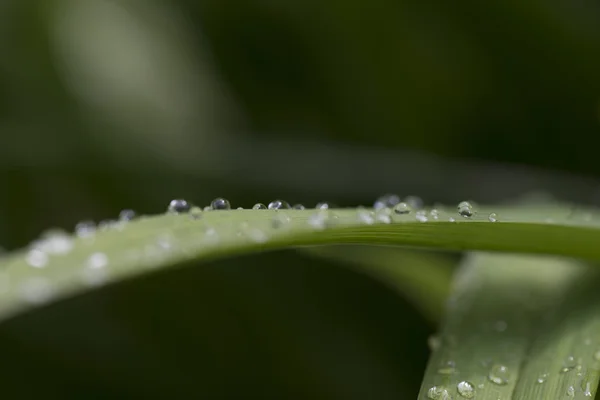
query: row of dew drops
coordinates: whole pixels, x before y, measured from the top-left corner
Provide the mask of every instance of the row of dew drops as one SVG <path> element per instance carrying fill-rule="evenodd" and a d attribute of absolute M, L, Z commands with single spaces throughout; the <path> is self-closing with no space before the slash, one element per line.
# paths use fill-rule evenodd
<path fill-rule="evenodd" d="M 565 359 L 562 366 L 559 371 L 562 374 L 573 372 L 582 379 L 580 383 L 581 391 L 585 397 L 594 397 L 593 383 L 587 379 L 583 379 L 584 375 L 584 369 L 580 359 L 579 361 L 572 355 Z M 499 364 L 495 364 L 491 366 L 486 379 L 495 385 L 502 386 L 506 385 L 510 382 L 511 374 L 507 366 Z M 426 393 L 427 398 L 433 400 L 454 400 L 450 389 L 444 386 L 432 386 Z M 471 399 L 475 397 L 476 392 L 475 385 L 468 381 L 461 381 L 456 384 L 456 391 L 461 398 Z M 442 367 L 438 369 L 438 373 L 444 375 L 450 375 L 456 373 L 456 367 L 454 361 L 449 361 Z M 546 372 L 540 374 L 536 379 L 536 384 L 544 384 L 550 376 L 550 373 Z M 567 397 L 575 397 L 577 390 L 575 386 L 572 385 L 567 388 L 566 393 Z M 600 363 L 600 349 L 592 353 L 593 360 Z M 592 341 L 589 338 L 584 344 L 591 345 Z M 479 390 L 484 388 L 484 384 L 482 383 L 478 385 Z M 437 348 L 440 344 L 437 340 L 433 348 Z"/>
<path fill-rule="evenodd" d="M 438 220 L 440 213 L 437 209 L 431 209 L 428 216 L 423 207 L 423 200 L 416 196 L 409 196 L 402 200 L 398 195 L 388 194 L 377 199 L 374 204 L 372 211 L 362 206 L 357 208 L 357 212 L 359 221 L 365 223 L 374 223 L 377 221 L 391 223 L 391 214 L 405 215 L 413 213 L 418 221 L 427 222 L 429 219 Z M 199 217 L 203 211 L 220 210 L 232 210 L 230 202 L 226 199 L 222 198 L 218 198 L 212 201 L 210 205 L 203 208 L 194 206 L 186 200 L 180 199 L 176 199 L 171 201 L 166 212 L 173 213 L 184 213 L 189 212 L 194 217 Z M 257 203 L 251 208 L 254 210 L 283 210 L 287 209 L 300 210 L 306 210 L 305 206 L 301 204 L 290 205 L 287 201 L 281 200 L 275 200 L 266 205 L 262 203 Z M 472 203 L 468 201 L 462 201 L 457 206 L 458 214 L 465 218 L 471 218 L 476 214 L 476 210 Z M 326 202 L 320 202 L 315 207 L 316 210 L 328 210 L 336 207 L 333 204 Z M 491 222 L 498 222 L 498 217 L 496 213 L 490 213 L 487 218 Z M 457 220 L 453 217 L 449 217 L 448 221 L 453 223 Z M 238 207 L 237 210 L 242 210 L 242 207 Z"/>
<path fill-rule="evenodd" d="M 401 216 L 414 215 L 416 220 L 422 222 L 439 219 L 441 213 L 435 208 L 426 213 L 422 199 L 416 196 L 409 196 L 403 199 L 394 194 L 387 194 L 376 199 L 372 208 L 357 207 L 357 221 L 362 224 L 391 223 L 393 214 Z M 73 237 L 61 230 L 53 229 L 42 234 L 39 239 L 32 242 L 25 257 L 26 263 L 32 267 L 41 269 L 47 266 L 51 256 L 68 254 L 74 247 Z M 75 226 L 75 237 L 93 241 L 97 232 L 109 230 L 122 230 L 128 223 L 138 217 L 132 209 L 121 210 L 118 220 L 105 220 L 97 224 L 92 221 L 82 221 Z M 232 210 L 231 202 L 224 198 L 216 198 L 207 207 L 199 207 L 184 199 L 175 199 L 169 202 L 166 212 L 170 214 L 187 214 L 194 219 L 200 219 L 203 213 L 209 211 Z M 103 283 L 108 278 L 106 268 L 110 262 L 108 256 L 102 252 L 94 252 L 86 259 L 84 267 L 84 280 L 87 284 L 96 285 Z M 337 216 L 329 212 L 335 207 L 332 203 L 320 202 L 314 208 L 317 212 L 309 216 L 306 222 L 315 229 L 323 229 L 334 222 Z M 25 298 L 31 302 L 42 302 L 49 297 L 49 291 L 42 281 L 33 280 L 25 285 L 23 290 Z M 301 204 L 291 205 L 285 200 L 275 200 L 267 204 L 258 203 L 253 206 L 252 210 L 303 210 L 307 208 Z M 471 219 L 476 213 L 475 207 L 469 201 L 462 201 L 457 206 L 458 216 Z M 291 219 L 283 214 L 278 214 L 273 221 L 273 228 L 279 228 Z M 260 243 L 268 240 L 264 233 L 251 231 L 252 239 Z M 158 246 L 164 249 L 170 247 L 162 238 Z M 491 222 L 496 222 L 498 218 L 493 212 L 487 219 Z M 447 221 L 454 222 L 455 217 L 449 217 Z"/>

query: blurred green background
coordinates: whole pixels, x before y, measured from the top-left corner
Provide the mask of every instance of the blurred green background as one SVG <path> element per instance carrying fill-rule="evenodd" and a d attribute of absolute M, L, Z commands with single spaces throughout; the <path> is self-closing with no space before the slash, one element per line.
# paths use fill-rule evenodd
<path fill-rule="evenodd" d="M 23 246 L 49 227 L 71 230 L 79 220 L 115 218 L 123 207 L 146 213 L 162 212 L 170 199 L 182 197 L 203 205 L 221 195 L 238 207 L 280 198 L 309 205 L 326 199 L 343 206 L 370 205 L 379 194 L 421 195 L 427 202 L 451 203 L 468 198 L 484 202 L 500 202 L 531 191 L 546 191 L 561 199 L 593 204 L 600 201 L 597 154 L 600 138 L 600 4 L 590 0 L 477 1 L 407 0 L 340 1 L 220 0 L 3 0 L 0 4 L 0 202 L 0 245 L 9 251 Z M 283 398 L 415 398 L 427 357 L 427 338 L 436 324 L 420 315 L 401 290 L 390 291 L 384 280 L 377 281 L 330 262 L 319 261 L 291 252 L 224 261 L 194 273 L 214 276 L 249 310 L 232 316 L 232 324 L 243 324 L 247 330 L 216 324 L 220 292 L 207 291 L 195 300 L 210 304 L 208 321 L 190 321 L 190 310 L 177 308 L 177 295 L 171 296 L 174 305 L 144 319 L 143 304 L 131 312 L 146 321 L 163 316 L 167 324 L 213 328 L 210 334 L 182 338 L 189 347 L 199 349 L 228 329 L 236 330 L 212 356 L 218 368 L 201 357 L 186 359 L 180 349 L 163 350 L 178 368 L 145 354 L 169 341 L 168 335 L 144 338 L 145 348 L 132 351 L 130 371 L 149 356 L 157 366 L 140 373 L 139 389 L 158 381 L 148 376 L 177 376 L 195 365 L 214 385 L 203 386 L 213 397 L 246 398 L 252 393 Z M 83 313 L 97 322 L 98 333 L 113 330 L 124 322 L 96 304 L 121 298 L 108 289 L 77 306 L 59 305 L 61 324 L 49 317 L 26 317 L 10 322 L 4 334 L 21 337 L 32 330 L 31 323 L 54 327 L 74 325 Z M 114 381 L 81 379 L 72 393 L 103 396 L 124 389 Z M 59 362 L 69 345 L 56 339 L 54 371 L 77 371 L 81 364 L 101 362 L 93 355 L 72 364 Z M 203 387 L 166 379 L 147 393 L 200 393 Z M 14 357 L 37 357 L 39 341 L 34 335 L 15 350 Z M 411 268 L 399 252 L 398 268 Z M 175 290 L 186 278 L 170 282 Z"/>

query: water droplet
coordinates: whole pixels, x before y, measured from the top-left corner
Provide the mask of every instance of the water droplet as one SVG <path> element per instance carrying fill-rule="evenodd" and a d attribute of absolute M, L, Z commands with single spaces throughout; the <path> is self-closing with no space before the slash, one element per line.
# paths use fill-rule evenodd
<path fill-rule="evenodd" d="M 296 210 L 305 210 L 305 206 L 301 204 L 295 204 L 292 208 Z"/>
<path fill-rule="evenodd" d="M 415 219 L 420 222 L 427 222 L 428 220 L 428 218 L 424 211 L 417 211 L 417 213 L 415 215 Z"/>
<path fill-rule="evenodd" d="M 412 210 L 411 206 L 409 205 L 405 202 L 399 202 L 394 208 L 394 212 L 397 214 L 403 215 L 405 214 L 409 214 Z"/>
<path fill-rule="evenodd" d="M 428 399 L 435 400 L 452 400 L 452 397 L 448 390 L 443 387 L 439 386 L 433 386 L 428 390 L 427 395 Z"/>
<path fill-rule="evenodd" d="M 129 221 L 134 219 L 136 215 L 136 214 L 133 210 L 129 209 L 125 209 L 121 211 L 119 215 L 119 220 L 124 221 Z"/>
<path fill-rule="evenodd" d="M 432 351 L 433 352 L 438 350 L 441 346 L 441 340 L 438 336 L 434 335 L 432 335 L 428 337 L 428 346 L 431 352 Z"/>
<path fill-rule="evenodd" d="M 489 214 L 488 219 L 491 222 L 497 222 L 498 220 L 497 214 L 493 212 Z"/>
<path fill-rule="evenodd" d="M 244 208 L 242 207 L 237 207 L 237 210 L 244 210 Z"/>
<path fill-rule="evenodd" d="M 537 379 L 537 383 L 541 384 L 546 382 L 549 376 L 549 374 L 547 373 L 543 373 L 539 375 Z"/>
<path fill-rule="evenodd" d="M 488 379 L 493 383 L 497 385 L 507 385 L 509 378 L 509 372 L 507 367 L 503 365 L 499 365 L 495 364 L 497 365 L 492 366 L 488 375 Z"/>
<path fill-rule="evenodd" d="M 254 210 L 263 210 L 267 209 L 266 205 L 265 205 L 262 203 L 257 203 L 251 208 Z"/>
<path fill-rule="evenodd" d="M 466 218 L 470 218 L 474 215 L 474 211 L 473 207 L 471 203 L 467 201 L 463 201 L 458 204 L 458 213 L 462 216 Z"/>
<path fill-rule="evenodd" d="M 247 237 L 252 241 L 256 243 L 266 243 L 268 240 L 268 236 L 262 230 L 255 228 L 248 228 L 244 230 L 244 231 Z"/>
<path fill-rule="evenodd" d="M 43 251 L 39 249 L 35 248 L 28 252 L 26 258 L 26 262 L 31 266 L 37 268 L 43 268 L 47 265 L 48 261 L 48 255 Z"/>
<path fill-rule="evenodd" d="M 96 233 L 96 226 L 94 222 L 92 221 L 80 221 L 75 227 L 75 234 L 77 237 L 84 238 L 88 238 L 92 236 Z"/>
<path fill-rule="evenodd" d="M 600 361 L 600 349 L 595 351 L 593 356 L 596 361 Z"/>
<path fill-rule="evenodd" d="M 332 204 L 327 202 L 319 202 L 315 207 L 315 209 L 329 209 L 334 208 L 336 207 Z"/>
<path fill-rule="evenodd" d="M 449 217 L 448 220 L 450 222 L 455 222 L 456 221 L 455 218 L 451 217 Z"/>
<path fill-rule="evenodd" d="M 439 211 L 437 209 L 433 209 L 430 211 L 430 215 L 433 220 L 435 220 L 439 219 Z"/>
<path fill-rule="evenodd" d="M 105 267 L 108 265 L 108 257 L 103 253 L 99 252 L 91 255 L 87 260 L 82 275 L 85 283 L 91 286 L 97 286 L 102 284 L 108 279 L 108 274 Z"/>
<path fill-rule="evenodd" d="M 562 366 L 561 371 L 562 373 L 566 373 L 576 368 L 577 367 L 577 363 L 574 357 L 574 356 L 571 355 L 566 358 L 563 363 L 563 368 Z"/>
<path fill-rule="evenodd" d="M 456 369 L 455 362 L 451 360 L 446 362 L 439 368 L 437 372 L 440 374 L 445 375 L 450 375 L 456 373 Z"/>
<path fill-rule="evenodd" d="M 575 395 L 575 388 L 573 386 L 569 386 L 567 389 L 567 393 L 566 391 L 567 396 L 572 397 L 576 396 Z"/>
<path fill-rule="evenodd" d="M 33 243 L 33 248 L 36 248 L 48 254 L 66 254 L 72 250 L 73 246 L 73 241 L 71 237 L 65 232 L 61 230 L 50 230 L 42 234 L 41 239 Z"/>
<path fill-rule="evenodd" d="M 49 281 L 47 279 L 40 277 L 28 278 L 20 287 L 20 292 L 22 296 L 25 301 L 34 304 L 41 304 L 45 303 L 50 300 L 53 294 L 53 291 Z"/>
<path fill-rule="evenodd" d="M 284 209 L 290 209 L 291 207 L 288 202 L 281 200 L 275 200 L 268 204 L 268 209 L 277 209 L 275 210 Z"/>
<path fill-rule="evenodd" d="M 462 381 L 457 384 L 457 390 L 460 395 L 465 398 L 470 399 L 474 397 L 475 393 L 474 385 L 471 383 L 467 381 Z"/>
<path fill-rule="evenodd" d="M 108 257 L 103 253 L 99 252 L 91 255 L 88 259 L 86 263 L 86 267 L 93 269 L 99 269 L 105 267 L 108 263 Z"/>
<path fill-rule="evenodd" d="M 325 229 L 327 224 L 328 216 L 327 212 L 323 210 L 309 216 L 307 221 L 309 225 L 316 229 L 321 230 Z"/>
<path fill-rule="evenodd" d="M 203 211 L 207 212 L 208 211 L 212 211 L 212 209 L 210 205 L 209 206 L 205 206 L 203 209 Z"/>
<path fill-rule="evenodd" d="M 378 198 L 375 202 L 373 208 L 376 210 L 388 207 L 392 208 L 399 203 L 401 202 L 400 197 L 394 194 L 387 194 Z"/>
<path fill-rule="evenodd" d="M 586 380 L 582 382 L 582 388 L 584 392 L 584 396 L 587 397 L 593 397 L 594 395 L 591 382 L 587 380 Z"/>
<path fill-rule="evenodd" d="M 484 389 L 485 385 L 482 383 L 481 383 L 477 385 L 478 389 Z"/>
<path fill-rule="evenodd" d="M 167 211 L 170 213 L 177 213 L 175 214 L 188 212 L 190 210 L 191 206 L 186 200 L 180 199 L 173 199 L 169 204 Z"/>
<path fill-rule="evenodd" d="M 358 221 L 363 224 L 370 225 L 374 224 L 375 222 L 374 214 L 371 212 L 365 209 L 358 209 L 357 212 Z"/>
<path fill-rule="evenodd" d="M 231 208 L 230 202 L 226 199 L 222 198 L 216 198 L 211 202 L 211 206 L 210 206 L 212 210 L 230 210 Z"/>
<path fill-rule="evenodd" d="M 279 214 L 275 215 L 272 221 L 272 226 L 276 229 L 278 229 L 290 223 L 291 221 L 290 217 L 284 214 Z"/>
<path fill-rule="evenodd" d="M 386 207 L 385 208 L 381 208 L 376 210 L 375 215 L 376 220 L 385 224 L 389 224 L 392 222 L 391 215 L 391 209 Z"/>

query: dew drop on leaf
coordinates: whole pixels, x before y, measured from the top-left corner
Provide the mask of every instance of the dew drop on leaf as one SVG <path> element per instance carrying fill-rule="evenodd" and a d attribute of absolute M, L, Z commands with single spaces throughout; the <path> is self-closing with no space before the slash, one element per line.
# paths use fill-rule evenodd
<path fill-rule="evenodd" d="M 26 262 L 31 266 L 35 268 L 43 268 L 47 265 L 48 261 L 48 255 L 43 251 L 39 249 L 35 248 L 30 250 L 27 254 L 26 258 Z"/>
<path fill-rule="evenodd" d="M 328 209 L 335 208 L 333 204 L 326 202 L 319 202 L 315 207 L 315 209 L 324 209 L 324 210 Z"/>
<path fill-rule="evenodd" d="M 190 210 L 191 206 L 186 200 L 180 199 L 173 199 L 169 204 L 167 211 L 170 213 L 177 213 L 175 214 L 188 212 Z"/>
<path fill-rule="evenodd" d="M 211 202 L 211 206 L 210 206 L 212 210 L 230 210 L 231 208 L 230 202 L 226 199 L 222 198 L 216 198 Z"/>
<path fill-rule="evenodd" d="M 376 220 L 380 222 L 385 224 L 389 224 L 392 222 L 391 215 L 391 209 L 387 207 L 383 208 L 379 208 L 375 213 L 375 216 Z"/>
<path fill-rule="evenodd" d="M 365 209 L 358 209 L 357 212 L 357 217 L 359 222 L 363 224 L 370 225 L 374 224 L 375 223 L 375 219 L 373 213 Z"/>
<path fill-rule="evenodd" d="M 467 381 L 462 381 L 457 384 L 457 390 L 460 396 L 465 397 L 463 398 L 471 399 L 474 397 L 475 393 L 474 385 L 471 383 Z"/>
<path fill-rule="evenodd" d="M 446 362 L 439 368 L 437 372 L 440 374 L 445 375 L 450 375 L 456 373 L 456 369 L 455 362 L 451 360 Z"/>
<path fill-rule="evenodd" d="M 294 205 L 293 205 L 292 209 L 299 210 L 305 210 L 305 206 L 301 204 L 296 204 Z"/>
<path fill-rule="evenodd" d="M 263 210 L 267 209 L 266 205 L 265 205 L 262 203 L 257 203 L 251 208 L 254 210 Z"/>
<path fill-rule="evenodd" d="M 488 219 L 491 222 L 496 222 L 498 221 L 498 217 L 496 213 L 493 212 L 489 214 Z"/>
<path fill-rule="evenodd" d="M 99 252 L 91 255 L 88 259 L 86 263 L 87 267 L 93 269 L 99 269 L 105 267 L 108 263 L 108 257 L 103 253 Z"/>
<path fill-rule="evenodd" d="M 563 363 L 563 368 L 562 366 L 561 371 L 562 373 L 566 373 L 576 368 L 577 367 L 577 363 L 574 357 L 574 356 L 571 355 L 566 358 Z"/>
<path fill-rule="evenodd" d="M 575 388 L 573 386 L 569 386 L 567 389 L 567 396 L 571 397 L 575 397 Z"/>
<path fill-rule="evenodd" d="M 433 400 L 452 400 L 452 397 L 448 390 L 443 387 L 439 386 L 433 386 L 428 390 L 427 394 L 427 398 Z"/>
<path fill-rule="evenodd" d="M 392 208 L 396 205 L 401 201 L 399 196 L 394 194 L 387 194 L 378 198 L 374 203 L 373 208 L 376 210 L 388 207 Z"/>
<path fill-rule="evenodd" d="M 549 374 L 547 373 L 543 373 L 539 375 L 536 381 L 537 381 L 537 383 L 541 384 L 546 382 L 549 376 Z"/>
<path fill-rule="evenodd" d="M 593 394 L 592 383 L 590 380 L 586 379 L 584 379 L 581 383 L 581 387 L 583 391 L 585 397 L 593 397 L 594 393 Z"/>
<path fill-rule="evenodd" d="M 256 243 L 266 243 L 268 240 L 268 236 L 262 230 L 255 228 L 248 228 L 244 230 L 244 231 L 247 237 L 252 241 Z"/>
<path fill-rule="evenodd" d="M 285 201 L 281 200 L 275 200 L 268 204 L 268 209 L 277 209 L 275 210 L 284 209 L 290 209 L 291 207 L 289 203 Z"/>
<path fill-rule="evenodd" d="M 291 221 L 290 217 L 284 214 L 278 214 L 273 218 L 272 223 L 273 228 L 278 229 L 290 223 Z"/>
<path fill-rule="evenodd" d="M 474 211 L 473 207 L 471 203 L 467 201 L 463 201 L 458 204 L 458 213 L 462 216 L 466 218 L 470 218 L 474 215 Z"/>
<path fill-rule="evenodd" d="M 328 217 L 327 213 L 323 211 L 321 211 L 316 213 L 309 216 L 307 221 L 310 226 L 318 230 L 322 230 L 326 228 L 326 224 Z"/>
<path fill-rule="evenodd" d="M 420 222 L 427 222 L 428 220 L 428 218 L 424 211 L 417 211 L 417 213 L 415 215 L 415 219 Z"/>
<path fill-rule="evenodd" d="M 599 349 L 595 351 L 593 357 L 596 361 L 600 361 L 600 349 Z"/>
<path fill-rule="evenodd" d="M 509 372 L 507 366 L 497 364 L 492 366 L 490 370 L 488 375 L 488 379 L 493 383 L 497 385 L 507 385 L 509 378 Z"/>
<path fill-rule="evenodd" d="M 82 221 L 78 223 L 77 223 L 75 227 L 75 235 L 80 238 L 88 238 L 92 236 L 96 233 L 96 224 L 92 221 Z"/>
<path fill-rule="evenodd" d="M 405 202 L 399 202 L 394 208 L 394 213 L 401 215 L 409 214 L 412 210 L 411 206 Z"/>
<path fill-rule="evenodd" d="M 97 286 L 103 284 L 107 280 L 108 276 L 107 272 L 105 267 L 108 265 L 108 257 L 103 253 L 98 252 L 91 255 L 87 260 L 82 275 L 85 283 L 91 286 Z"/>
<path fill-rule="evenodd" d="M 73 241 L 71 237 L 65 232 L 61 230 L 50 230 L 44 233 L 43 233 L 40 240 L 35 242 L 34 247 L 39 249 L 49 254 L 67 254 L 72 250 L 73 246 Z"/>
<path fill-rule="evenodd" d="M 130 209 L 125 209 L 121 211 L 119 215 L 119 220 L 124 221 L 130 221 L 134 219 L 136 215 L 135 211 L 134 211 Z"/>

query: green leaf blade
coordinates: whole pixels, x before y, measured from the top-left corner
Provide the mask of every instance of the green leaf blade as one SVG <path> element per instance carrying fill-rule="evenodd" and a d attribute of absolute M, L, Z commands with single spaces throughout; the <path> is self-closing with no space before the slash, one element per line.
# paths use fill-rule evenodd
<path fill-rule="evenodd" d="M 69 238 L 71 250 L 61 253 L 46 251 L 44 265 L 38 268 L 32 267 L 32 248 L 22 250 L 0 260 L 0 320 L 37 305 L 56 300 L 120 280 L 145 274 L 164 267 L 178 266 L 193 261 L 235 256 L 239 254 L 293 247 L 339 244 L 395 245 L 454 250 L 482 250 L 556 254 L 600 260 L 600 219 L 575 217 L 569 208 L 562 206 L 546 207 L 516 206 L 512 207 L 483 207 L 471 218 L 462 218 L 454 208 L 438 208 L 435 213 L 430 210 L 410 214 L 378 213 L 366 209 L 306 210 L 240 210 L 203 212 L 199 215 L 182 214 L 178 215 L 167 214 L 142 218 L 99 231 L 91 238 Z M 487 217 L 492 211 L 498 215 L 498 222 L 490 222 Z M 94 262 L 106 258 L 106 266 L 94 267 Z"/>
<path fill-rule="evenodd" d="M 426 399 L 432 387 L 445 388 L 450 395 L 460 398 L 456 385 L 463 381 L 473 382 L 477 399 L 494 400 L 508 400 L 593 398 L 598 382 L 597 338 L 600 331 L 600 296 L 596 290 L 600 275 L 595 268 L 576 261 L 552 257 L 488 254 L 472 254 L 456 278 L 453 292 L 442 329 L 441 345 L 432 354 L 421 389 L 421 396 Z"/>

